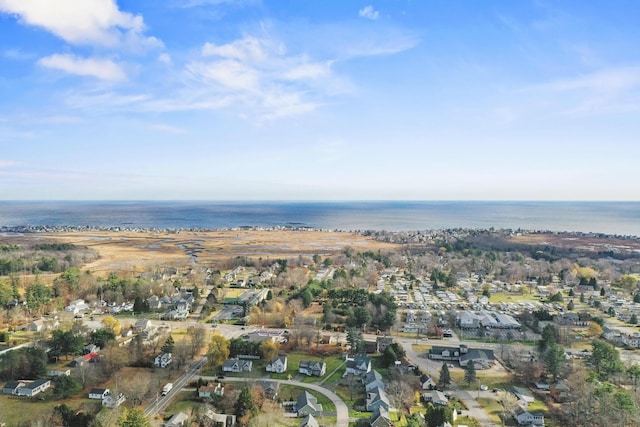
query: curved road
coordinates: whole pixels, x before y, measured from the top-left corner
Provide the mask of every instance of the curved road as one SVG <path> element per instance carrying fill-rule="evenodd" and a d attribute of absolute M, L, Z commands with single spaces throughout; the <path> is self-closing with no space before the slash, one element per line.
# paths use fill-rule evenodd
<path fill-rule="evenodd" d="M 331 400 L 335 405 L 337 418 L 335 426 L 339 427 L 348 427 L 349 421 L 349 414 L 347 406 L 341 398 L 331 391 L 323 387 L 313 383 L 305 383 L 293 380 L 289 380 L 269 379 L 268 381 L 282 384 L 293 385 L 300 387 L 307 388 L 322 394 Z M 245 382 L 256 381 L 256 378 L 232 377 L 228 377 L 220 382 Z M 217 377 L 207 376 L 201 376 L 201 378 L 208 380 L 217 380 Z"/>

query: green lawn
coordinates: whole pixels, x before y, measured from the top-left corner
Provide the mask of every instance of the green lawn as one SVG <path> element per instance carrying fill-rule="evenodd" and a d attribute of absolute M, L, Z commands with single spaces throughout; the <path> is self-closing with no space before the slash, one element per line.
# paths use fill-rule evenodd
<path fill-rule="evenodd" d="M 322 358 L 317 356 L 312 356 L 305 353 L 295 352 L 287 355 L 287 373 L 294 377 L 298 374 L 299 363 L 306 360 L 313 361 L 321 361 L 327 364 L 326 374 L 330 374 L 344 363 L 341 357 L 337 355 Z M 325 377 L 304 377 L 301 381 L 308 383 L 322 382 Z M 342 374 L 341 369 L 337 369 L 341 376 Z"/>
<path fill-rule="evenodd" d="M 281 384 L 279 394 L 281 399 L 285 401 L 296 400 L 297 396 L 302 392 L 306 390 L 311 394 L 317 398 L 317 402 L 322 405 L 324 411 L 335 412 L 336 410 L 335 406 L 328 397 L 325 396 L 312 390 L 309 390 L 302 387 L 291 385 L 285 384 Z"/>
<path fill-rule="evenodd" d="M 44 397 L 45 401 L 36 400 L 32 401 L 13 398 L 4 395 L 0 396 L 0 422 L 4 422 L 8 426 L 15 426 L 20 425 L 25 422 L 39 420 L 37 419 L 50 420 L 53 408 L 61 404 L 65 404 L 75 410 L 83 410 L 90 413 L 97 413 L 100 408 L 100 403 L 79 397 L 60 400 L 55 400 L 49 391 L 38 396 Z"/>

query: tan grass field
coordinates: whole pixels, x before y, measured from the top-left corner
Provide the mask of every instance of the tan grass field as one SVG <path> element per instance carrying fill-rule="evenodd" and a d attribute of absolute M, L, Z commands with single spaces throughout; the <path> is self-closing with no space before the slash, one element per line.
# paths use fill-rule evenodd
<path fill-rule="evenodd" d="M 119 271 L 141 272 L 153 267 L 172 266 L 178 267 L 195 263 L 202 265 L 214 265 L 216 261 L 243 256 L 251 258 L 276 259 L 318 254 L 324 257 L 334 255 L 349 247 L 358 252 L 363 251 L 394 250 L 396 245 L 376 241 L 368 237 L 346 232 L 275 230 L 240 230 L 236 231 L 210 231 L 202 232 L 182 231 L 174 233 L 130 232 L 74 232 L 39 234 L 36 238 L 59 242 L 69 243 L 94 249 L 99 253 L 99 259 L 84 266 L 97 274 Z"/>

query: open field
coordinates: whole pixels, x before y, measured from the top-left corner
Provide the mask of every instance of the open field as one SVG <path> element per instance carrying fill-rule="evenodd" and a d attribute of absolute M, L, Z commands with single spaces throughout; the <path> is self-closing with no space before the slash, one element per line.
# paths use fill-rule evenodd
<path fill-rule="evenodd" d="M 340 252 L 349 247 L 357 251 L 393 250 L 397 245 L 376 241 L 370 238 L 352 233 L 344 232 L 281 230 L 236 230 L 234 231 L 182 231 L 174 233 L 162 232 L 140 232 L 130 231 L 116 232 L 100 231 L 48 233 L 19 236 L 4 236 L 0 238 L 1 244 L 20 244 L 34 239 L 73 244 L 90 248 L 98 252 L 100 258 L 84 267 L 99 274 L 118 270 L 122 271 L 139 272 L 155 267 L 188 265 L 194 263 L 213 264 L 217 261 L 242 256 L 253 258 L 285 258 L 303 255 L 313 255 L 330 256 Z"/>

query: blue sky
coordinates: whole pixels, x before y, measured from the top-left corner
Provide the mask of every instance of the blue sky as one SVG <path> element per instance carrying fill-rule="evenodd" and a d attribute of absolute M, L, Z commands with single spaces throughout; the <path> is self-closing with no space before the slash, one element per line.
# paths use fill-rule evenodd
<path fill-rule="evenodd" d="M 640 6 L 637 1 L 470 1 L 392 0 L 380 1 L 270 0 L 0 0 L 0 199 L 94 199 L 307 200 L 640 200 L 637 163 L 640 155 Z"/>

